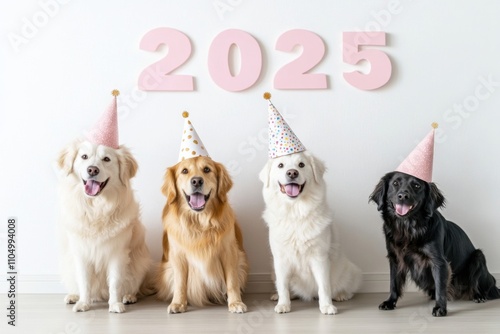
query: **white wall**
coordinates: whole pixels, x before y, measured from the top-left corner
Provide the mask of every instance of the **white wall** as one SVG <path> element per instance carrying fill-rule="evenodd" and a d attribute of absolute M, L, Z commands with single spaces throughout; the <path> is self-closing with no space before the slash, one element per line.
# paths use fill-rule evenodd
<path fill-rule="evenodd" d="M 368 197 L 381 176 L 395 168 L 429 130 L 431 121 L 439 122 L 442 133 L 435 146 L 434 179 L 449 200 L 444 215 L 462 225 L 476 245 L 484 250 L 491 272 L 500 273 L 498 207 L 500 200 L 500 159 L 498 155 L 500 112 L 500 45 L 498 41 L 500 3 L 496 1 L 343 1 L 227 1 L 71 1 L 46 10 L 52 14 L 43 22 L 44 3 L 52 3 L 56 0 L 2 2 L 0 12 L 1 35 L 0 148 L 1 155 L 0 228 L 0 276 L 6 273 L 6 217 L 15 216 L 18 220 L 18 266 L 21 292 L 63 291 L 57 283 L 56 188 L 57 178 L 52 166 L 59 150 L 93 124 L 110 101 L 110 90 L 120 88 L 120 142 L 132 148 L 141 169 L 134 181 L 150 248 L 155 259 L 159 260 L 161 243 L 161 212 L 165 199 L 159 190 L 165 168 L 176 163 L 183 121 L 180 115 L 183 110 L 190 111 L 194 124 L 213 158 L 223 163 L 238 165 L 233 170 L 234 185 L 230 198 L 242 226 L 254 281 L 268 281 L 272 270 L 267 230 L 261 218 L 263 203 L 257 175 L 267 158 L 267 142 L 258 138 L 267 130 L 267 107 L 261 93 L 271 90 L 274 103 L 307 148 L 326 162 L 329 201 L 342 235 L 345 252 L 366 274 L 365 291 L 387 290 L 387 266 L 380 219 L 374 205 L 368 204 Z M 249 90 L 234 93 L 222 90 L 210 79 L 207 66 L 208 46 L 218 33 L 231 27 L 247 31 L 257 39 L 263 52 L 263 70 L 258 82 Z M 192 58 L 176 73 L 196 75 L 194 92 L 139 92 L 136 85 L 140 71 L 161 58 L 166 52 L 149 53 L 139 49 L 139 42 L 145 33 L 156 27 L 172 27 L 188 35 L 193 46 Z M 273 76 L 277 69 L 295 57 L 275 50 L 273 45 L 280 34 L 294 28 L 308 29 L 320 35 L 327 47 L 326 57 L 313 71 L 328 74 L 329 88 L 325 90 L 273 90 Z M 390 83 L 377 91 L 362 91 L 347 84 L 342 77 L 343 72 L 352 68 L 341 63 L 342 32 L 378 29 L 388 33 L 388 46 L 381 48 L 392 59 L 393 71 Z M 16 52 L 8 36 L 27 34 L 27 22 L 43 25 L 32 31 Z M 231 9 L 221 14 L 213 6 L 218 3 L 228 3 Z"/>

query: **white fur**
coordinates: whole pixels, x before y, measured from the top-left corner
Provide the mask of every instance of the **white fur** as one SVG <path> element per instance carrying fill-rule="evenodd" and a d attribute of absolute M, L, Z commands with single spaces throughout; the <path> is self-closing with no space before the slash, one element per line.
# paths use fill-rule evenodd
<path fill-rule="evenodd" d="M 72 310 L 76 312 L 89 310 L 92 301 L 108 300 L 110 312 L 121 313 L 125 311 L 125 304 L 136 302 L 136 297 L 150 267 L 150 258 L 148 249 L 145 243 L 145 229 L 139 219 L 139 207 L 134 197 L 129 180 L 136 174 L 137 164 L 127 148 L 122 146 L 118 149 L 92 144 L 87 141 L 76 141 L 61 152 L 58 163 L 62 170 L 60 181 L 60 208 L 61 266 L 62 278 L 69 292 L 65 299 L 67 304 L 75 304 Z M 99 181 L 109 180 L 101 193 L 93 197 L 85 194 L 83 181 L 90 177 L 87 172 L 88 166 L 97 166 L 101 172 L 94 178 Z M 111 161 L 104 161 L 107 156 Z M 81 158 L 86 154 L 86 159 Z"/>
<path fill-rule="evenodd" d="M 338 312 L 332 302 L 332 298 L 338 301 L 349 300 L 362 283 L 361 270 L 344 256 L 340 249 L 339 238 L 326 201 L 326 187 L 323 177 L 325 170 L 324 164 L 306 151 L 269 160 L 258 176 L 264 184 L 263 194 L 266 205 L 263 217 L 269 228 L 269 235 L 271 250 L 273 255 L 278 297 L 278 303 L 275 308 L 276 313 L 286 313 L 291 311 L 290 294 L 308 300 L 319 297 L 319 309 L 324 314 L 334 314 Z M 300 174 L 293 182 L 300 184 L 305 183 L 302 193 L 293 199 L 281 192 L 279 184 L 288 184 L 286 172 L 291 169 L 297 170 Z M 304 167 L 298 167 L 301 162 Z"/>

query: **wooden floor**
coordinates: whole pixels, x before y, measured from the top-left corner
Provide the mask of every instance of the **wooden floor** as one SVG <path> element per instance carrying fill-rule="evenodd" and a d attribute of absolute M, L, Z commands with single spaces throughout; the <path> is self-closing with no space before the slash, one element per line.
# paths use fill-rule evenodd
<path fill-rule="evenodd" d="M 230 314 L 225 306 L 211 306 L 203 308 L 189 308 L 185 314 L 167 314 L 167 304 L 156 300 L 154 296 L 143 299 L 136 304 L 127 306 L 127 312 L 122 314 L 109 314 L 105 303 L 95 303 L 90 311 L 83 313 L 74 313 L 69 305 L 63 304 L 63 295 L 53 294 L 42 294 L 20 295 L 17 300 L 17 324 L 16 329 L 6 325 L 6 316 L 2 315 L 1 333 L 66 334 L 103 333 L 131 333 L 138 334 L 161 333 L 240 333 L 244 334 L 257 333 L 359 333 L 367 334 L 376 333 L 456 333 L 500 333 L 500 300 L 490 301 L 483 304 L 476 304 L 470 301 L 456 301 L 448 303 L 448 317 L 438 318 L 430 316 L 433 303 L 420 293 L 407 293 L 399 303 L 395 311 L 379 311 L 377 305 L 386 298 L 386 294 L 358 294 L 350 302 L 334 303 L 340 312 L 336 315 L 321 315 L 316 302 L 292 301 L 292 312 L 287 314 L 275 314 L 273 309 L 275 302 L 270 302 L 268 294 L 251 294 L 243 296 L 249 310 L 246 314 Z"/>

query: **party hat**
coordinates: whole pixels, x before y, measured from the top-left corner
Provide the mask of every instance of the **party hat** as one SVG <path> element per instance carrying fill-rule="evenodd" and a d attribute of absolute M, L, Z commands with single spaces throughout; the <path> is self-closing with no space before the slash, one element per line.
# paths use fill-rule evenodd
<path fill-rule="evenodd" d="M 434 136 L 435 130 L 439 125 L 436 123 L 432 123 L 432 129 L 420 143 L 415 148 L 398 167 L 396 171 L 405 173 L 411 175 L 427 182 L 432 182 L 433 161 L 434 151 Z"/>
<path fill-rule="evenodd" d="M 274 158 L 294 153 L 302 152 L 306 150 L 303 145 L 270 100 L 271 94 L 267 92 L 264 95 L 264 99 L 268 100 L 269 104 L 268 108 L 269 112 L 269 145 L 268 154 L 269 158 Z"/>
<path fill-rule="evenodd" d="M 204 156 L 209 157 L 209 155 L 191 122 L 188 118 L 189 114 L 186 110 L 181 114 L 185 118 L 184 129 L 182 137 L 181 147 L 178 161 L 199 156 Z"/>
<path fill-rule="evenodd" d="M 117 96 L 120 94 L 118 90 L 113 90 L 112 94 L 114 98 L 106 111 L 102 115 L 98 122 L 94 126 L 87 134 L 87 139 L 94 144 L 103 145 L 116 149 L 119 149 L 119 144 L 117 112 Z"/>

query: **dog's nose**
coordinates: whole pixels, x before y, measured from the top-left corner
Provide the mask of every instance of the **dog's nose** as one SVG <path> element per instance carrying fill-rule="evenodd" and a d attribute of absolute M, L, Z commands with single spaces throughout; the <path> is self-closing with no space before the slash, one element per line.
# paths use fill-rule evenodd
<path fill-rule="evenodd" d="M 299 173 L 296 169 L 289 169 L 286 173 L 287 177 L 293 180 L 294 179 L 298 177 Z"/>
<path fill-rule="evenodd" d="M 409 199 L 409 194 L 406 192 L 399 192 L 398 195 L 397 194 L 399 200 L 405 200 Z"/>
<path fill-rule="evenodd" d="M 87 169 L 87 174 L 88 172 L 89 176 L 94 176 L 98 175 L 100 171 L 98 167 L 94 166 L 89 166 Z"/>
<path fill-rule="evenodd" d="M 201 187 L 203 184 L 204 183 L 203 178 L 199 177 L 193 177 L 191 180 L 191 185 L 195 188 Z"/>

